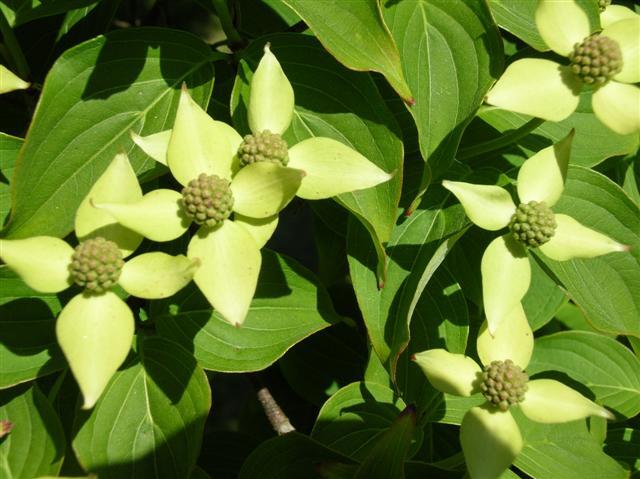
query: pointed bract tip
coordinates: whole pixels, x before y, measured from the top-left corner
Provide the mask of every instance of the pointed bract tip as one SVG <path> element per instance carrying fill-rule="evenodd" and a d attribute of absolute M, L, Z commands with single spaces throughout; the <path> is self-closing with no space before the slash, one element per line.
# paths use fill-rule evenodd
<path fill-rule="evenodd" d="M 413 107 L 416 103 L 416 101 L 414 97 L 412 97 L 410 98 L 405 100 L 405 102 L 408 106 Z"/>
<path fill-rule="evenodd" d="M 271 44 L 270 42 L 266 42 L 263 49 L 264 53 L 271 53 Z"/>
<path fill-rule="evenodd" d="M 384 280 L 380 280 L 378 283 L 378 289 L 383 289 L 385 287 L 385 283 Z"/>
<path fill-rule="evenodd" d="M 416 360 L 416 356 L 415 354 L 411 354 L 409 359 L 412 361 L 415 361 Z"/>
<path fill-rule="evenodd" d="M 90 397 L 84 399 L 84 402 L 81 408 L 81 409 L 85 410 L 89 410 L 93 408 L 94 407 L 96 403 L 98 398 Z"/>
<path fill-rule="evenodd" d="M 405 217 L 409 217 L 413 214 L 414 210 L 410 208 L 407 208 L 403 213 L 403 214 Z"/>
<path fill-rule="evenodd" d="M 610 411 L 608 409 L 602 408 L 601 415 L 601 417 L 606 418 L 604 419 L 610 420 L 612 421 L 616 419 L 615 415 Z"/>
<path fill-rule="evenodd" d="M 188 94 L 189 92 L 187 85 L 185 81 L 183 81 L 181 85 L 181 92 L 184 93 Z"/>

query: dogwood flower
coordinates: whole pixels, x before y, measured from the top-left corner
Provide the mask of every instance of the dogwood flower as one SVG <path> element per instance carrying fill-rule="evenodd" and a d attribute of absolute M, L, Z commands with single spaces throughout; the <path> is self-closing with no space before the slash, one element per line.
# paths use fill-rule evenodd
<path fill-rule="evenodd" d="M 45 293 L 57 293 L 75 284 L 84 289 L 65 305 L 56 321 L 56 337 L 84 397 L 83 409 L 93 407 L 110 379 L 128 355 L 134 333 L 134 318 L 129 306 L 112 291 L 117 284 L 131 295 L 147 299 L 157 299 L 171 296 L 191 281 L 199 263 L 182 255 L 173 256 L 160 252 L 145 253 L 124 261 L 138 246 L 142 238 L 97 212 L 95 216 L 88 215 L 90 206 L 85 199 L 76 215 L 76 233 L 81 242 L 75 249 L 60 238 L 40 236 L 23 239 L 0 239 L 0 258 L 34 290 Z M 136 177 L 125 155 L 118 155 L 88 194 L 95 199 L 118 199 L 123 201 L 142 196 Z"/>
<path fill-rule="evenodd" d="M 611 0 L 599 0 L 600 20 L 600 25 L 604 28 L 618 21 L 637 17 L 637 14 L 633 10 L 621 5 L 613 5 Z"/>
<path fill-rule="evenodd" d="M 530 115 L 547 120 L 560 121 L 571 115 L 577 108 L 581 91 L 586 87 L 592 88 L 592 108 L 597 118 L 609 128 L 619 134 L 628 134 L 640 132 L 640 88 L 632 84 L 640 82 L 640 51 L 638 47 L 640 35 L 640 16 L 626 14 L 623 20 L 607 23 L 602 32 L 591 34 L 589 20 L 585 12 L 572 0 L 540 0 L 536 8 L 535 19 L 538 30 L 545 43 L 556 53 L 569 59 L 570 64 L 565 66 L 550 60 L 525 58 L 512 63 L 485 97 L 487 103 L 507 110 Z"/>
<path fill-rule="evenodd" d="M 615 419 L 610 412 L 559 381 L 548 379 L 529 379 L 525 372 L 530 360 L 534 345 L 533 335 L 522 307 L 519 302 L 509 314 L 509 320 L 493 335 L 489 334 L 486 320 L 481 327 L 477 341 L 477 351 L 483 367 L 479 366 L 473 358 L 460 354 L 454 354 L 442 349 L 434 349 L 415 354 L 413 358 L 435 388 L 445 393 L 466 397 L 480 393 L 487 399 L 483 405 L 470 408 L 463 417 L 460 430 L 460 440 L 470 477 L 474 479 L 497 479 L 513 462 L 523 447 L 523 440 L 519 429 L 510 411 L 514 407 L 519 407 L 526 417 L 533 421 L 550 424 L 568 422 L 592 416 Z"/>
<path fill-rule="evenodd" d="M 280 64 L 267 43 L 264 48 L 264 53 L 251 80 L 248 110 L 248 122 L 252 134 L 242 137 L 230 127 L 220 122 L 220 133 L 228 136 L 235 155 L 232 164 L 232 172 L 246 168 L 257 163 L 270 163 L 305 171 L 296 196 L 311 200 L 328 198 L 344 193 L 372 187 L 389 180 L 394 175 L 385 172 L 355 150 L 340 142 L 327 137 L 312 137 L 291 146 L 281 136 L 289 127 L 293 118 L 295 101 L 293 89 Z M 153 158 L 165 164 L 171 132 L 166 131 L 144 137 L 132 133 L 133 141 Z M 277 226 L 278 216 L 274 215 L 260 221 L 250 220 L 241 215 L 236 217 L 241 225 L 248 229 L 261 246 L 267 241 Z"/>
<path fill-rule="evenodd" d="M 30 84 L 20 78 L 8 69 L 3 65 L 0 65 L 0 94 L 1 94 L 17 90 L 20 90 L 29 88 Z"/>
<path fill-rule="evenodd" d="M 575 258 L 590 258 L 613 252 L 626 251 L 627 247 L 598 232 L 586 227 L 568 215 L 554 213 L 551 208 L 561 198 L 567 173 L 573 136 L 572 130 L 568 136 L 556 144 L 542 150 L 524 162 L 519 171 L 517 179 L 517 190 L 520 202 L 517 207 L 507 190 L 495 185 L 477 185 L 463 182 L 443 181 L 443 185 L 458 198 L 471 222 L 487 230 L 496 231 L 508 227 L 510 231 L 493 240 L 485 250 L 481 263 L 484 308 L 491 334 L 495 332 L 507 314 L 521 301 L 530 286 L 531 272 L 527 249 L 536 248 L 553 260 L 563 261 Z"/>
<path fill-rule="evenodd" d="M 193 221 L 200 226 L 188 245 L 187 258 L 201 262 L 193 280 L 213 307 L 225 320 L 235 325 L 243 324 L 256 288 L 261 263 L 260 244 L 250 229 L 253 225 L 260 232 L 260 222 L 271 218 L 284 208 L 294 196 L 304 175 L 302 171 L 267 162 L 255 163 L 241 169 L 235 164 L 237 148 L 243 140 L 231 127 L 222 122 L 214 121 L 190 96 L 183 86 L 175 121 L 166 149 L 166 162 L 172 175 L 183 187 L 181 192 L 168 189 L 155 189 L 134 202 L 117 202 L 93 201 L 93 206 L 106 212 L 121 225 L 153 241 L 170 241 L 182 235 Z"/>

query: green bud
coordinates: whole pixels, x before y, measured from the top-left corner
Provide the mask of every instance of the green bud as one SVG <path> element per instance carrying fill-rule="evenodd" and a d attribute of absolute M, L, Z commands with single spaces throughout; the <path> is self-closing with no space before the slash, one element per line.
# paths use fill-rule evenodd
<path fill-rule="evenodd" d="M 531 202 L 520 204 L 511 218 L 509 228 L 516 240 L 529 247 L 535 248 L 547 242 L 554 236 L 557 225 L 555 220 L 554 213 L 548 208 L 544 202 L 529 201 Z"/>
<path fill-rule="evenodd" d="M 509 359 L 502 361 L 492 361 L 491 364 L 484 367 L 482 375 L 482 382 L 480 386 L 482 392 L 487 401 L 501 410 L 506 411 L 510 406 L 523 401 L 527 387 L 528 375 L 522 371 L 520 367 L 516 365 Z"/>
<path fill-rule="evenodd" d="M 276 163 L 286 167 L 288 163 L 288 154 L 287 143 L 283 140 L 279 134 L 272 133 L 268 130 L 265 130 L 260 133 L 253 135 L 246 135 L 238 150 L 238 156 L 241 167 L 257 162 L 266 161 Z"/>
<path fill-rule="evenodd" d="M 621 71 L 623 66 L 622 55 L 619 45 L 616 41 L 608 37 L 599 34 L 595 34 L 588 37 L 581 43 L 577 43 L 569 56 L 571 63 L 571 69 L 576 76 L 585 84 L 601 86 L 605 84 Z"/>
<path fill-rule="evenodd" d="M 75 283 L 84 288 L 90 292 L 99 294 L 109 290 L 115 285 L 120 275 L 124 262 L 120 251 L 116 243 L 105 239 L 101 237 L 96 237 L 82 242 L 75 248 L 70 266 L 70 270 L 71 276 Z"/>
<path fill-rule="evenodd" d="M 214 175 L 207 175 L 203 173 L 195 179 L 190 181 L 182 190 L 182 204 L 186 215 L 198 224 L 214 227 L 221 223 L 231 215 L 234 201 L 229 181 Z"/>

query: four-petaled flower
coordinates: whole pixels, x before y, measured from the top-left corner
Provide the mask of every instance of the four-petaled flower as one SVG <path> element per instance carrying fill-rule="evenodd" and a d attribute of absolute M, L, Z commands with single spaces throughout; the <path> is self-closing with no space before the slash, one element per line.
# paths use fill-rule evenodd
<path fill-rule="evenodd" d="M 584 11 L 572 0 L 539 0 L 535 15 L 535 21 L 539 32 L 545 43 L 556 53 L 570 59 L 570 65 L 564 66 L 550 60 L 525 58 L 512 62 L 485 98 L 487 103 L 507 110 L 530 115 L 547 120 L 560 121 L 571 115 L 578 107 L 581 91 L 585 86 L 593 88 L 592 107 L 598 119 L 616 133 L 625 134 L 640 132 L 640 88 L 632 84 L 640 81 L 640 16 L 627 12 L 616 10 L 610 15 L 604 15 L 606 27 L 599 33 L 591 34 L 589 19 Z"/>
<path fill-rule="evenodd" d="M 551 208 L 562 196 L 569 162 L 573 132 L 556 144 L 542 150 L 524 162 L 519 171 L 517 179 L 517 192 L 521 203 L 516 206 L 507 190 L 495 185 L 481 185 L 452 181 L 443 181 L 443 185 L 457 197 L 470 220 L 481 228 L 494 231 L 509 227 L 509 231 L 492 241 L 485 250 L 481 263 L 484 308 L 491 334 L 495 333 L 503 319 L 521 301 L 530 286 L 531 272 L 527 248 L 537 248 L 552 260 L 563 261 L 575 258 L 590 258 L 616 251 L 627 251 L 627 247 L 598 232 L 584 226 L 568 215 L 552 213 Z"/>
<path fill-rule="evenodd" d="M 523 447 L 523 440 L 519 429 L 510 411 L 511 407 L 519 407 L 526 417 L 534 421 L 544 423 L 562 423 L 594 416 L 615 419 L 610 412 L 559 381 L 548 379 L 529 379 L 524 371 L 529 364 L 534 344 L 533 335 L 522 307 L 520 303 L 509 313 L 508 321 L 493 336 L 488 332 L 486 320 L 482 325 L 477 340 L 477 351 L 484 368 L 480 367 L 473 359 L 461 354 L 454 354 L 442 349 L 434 349 L 415 354 L 413 358 L 423 371 L 432 385 L 442 392 L 467 397 L 480 392 L 487 399 L 483 405 L 470 408 L 464 416 L 460 427 L 460 439 L 470 477 L 474 479 L 498 478 L 512 463 Z"/>
<path fill-rule="evenodd" d="M 57 293 L 75 284 L 84 289 L 64 306 L 56 321 L 56 337 L 84 397 L 83 409 L 92 408 L 110 379 L 129 353 L 134 333 L 134 318 L 129 306 L 111 289 L 118 285 L 131 295 L 146 299 L 157 299 L 169 297 L 189 283 L 198 267 L 198 263 L 182 255 L 172 256 L 162 252 L 143 253 L 125 262 L 141 242 L 142 237 L 116 224 L 99 212 L 90 212 L 92 208 L 86 198 L 76 213 L 76 234 L 81 242 L 75 249 L 60 238 L 40 236 L 23 239 L 0 239 L 0 258 L 34 290 L 45 293 Z M 117 156 L 88 194 L 96 200 L 130 200 L 143 197 L 136 176 L 124 154 Z"/>

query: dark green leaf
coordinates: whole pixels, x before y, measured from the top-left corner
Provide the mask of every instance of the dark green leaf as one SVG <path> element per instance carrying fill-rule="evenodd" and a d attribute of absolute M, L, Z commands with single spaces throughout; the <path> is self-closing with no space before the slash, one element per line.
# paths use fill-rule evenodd
<path fill-rule="evenodd" d="M 544 371 L 560 371 L 589 387 L 594 394 L 597 402 L 628 418 L 636 416 L 640 411 L 640 360 L 626 347 L 614 339 L 590 332 L 582 331 L 566 331 L 538 338 L 535 343 L 534 354 L 526 371 L 531 375 Z"/>
<path fill-rule="evenodd" d="M 81 412 L 76 419 L 76 432 L 73 445 L 80 463 L 88 471 L 97 473 L 100 478 L 163 477 L 188 477 L 199 455 L 204 424 L 211 405 L 211 394 L 206 376 L 189 353 L 178 345 L 163 338 L 151 337 L 141 341 L 138 357 L 114 375 L 96 406 L 90 412 Z"/>
<path fill-rule="evenodd" d="M 640 469 L 640 455 L 638 452 L 640 449 L 640 432 L 638 429 L 624 428 L 608 429 L 604 447 L 605 452 L 619 461 L 624 463 L 630 471 L 637 473 Z"/>
<path fill-rule="evenodd" d="M 61 307 L 59 299 L 53 294 L 43 294 L 32 290 L 14 273 L 5 266 L 0 266 L 0 388 L 5 388 L 46 375 L 64 368 L 66 363 L 58 346 L 55 334 L 55 318 Z"/>
<path fill-rule="evenodd" d="M 253 452 L 246 460 L 240 472 L 239 479 L 312 479 L 331 476 L 323 476 L 319 473 L 325 465 L 332 465 L 336 463 L 348 465 L 353 464 L 352 460 L 329 448 L 309 437 L 296 432 L 292 432 L 285 435 L 273 438 L 264 442 L 258 447 Z"/>
<path fill-rule="evenodd" d="M 321 2 L 314 0 L 284 0 L 290 7 L 295 10 L 317 36 L 327 50 L 346 66 L 352 69 L 362 71 L 373 71 L 382 73 L 397 93 L 407 101 L 412 102 L 411 91 L 404 78 L 399 51 L 388 29 L 383 20 L 380 6 L 378 0 L 365 0 L 354 2 L 339 0 L 325 0 Z"/>
<path fill-rule="evenodd" d="M 134 147 L 128 133 L 133 130 L 151 134 L 171 127 L 182 83 L 187 82 L 196 101 L 206 108 L 213 83 L 212 54 L 208 46 L 187 33 L 159 28 L 122 29 L 93 39 L 65 52 L 56 62 L 47 77 L 35 116 L 17 160 L 15 177 L 12 184 L 14 201 L 12 215 L 5 234 L 13 238 L 41 235 L 64 236 L 72 230 L 75 210 L 95 181 L 118 152 L 129 149 L 135 170 L 140 174 L 156 167 L 155 162 Z"/>
<path fill-rule="evenodd" d="M 12 26 L 17 26 L 39 18 L 55 15 L 84 6 L 96 3 L 99 0 L 4 0 L 0 4 L 0 9 Z"/>
<path fill-rule="evenodd" d="M 63 461 L 65 452 L 65 441 L 62 426 L 52 406 L 36 386 L 29 387 L 23 385 L 12 389 L 0 391 L 0 420 L 8 420 L 13 426 L 11 431 L 4 439 L 0 440 L 0 476 L 5 479 L 33 478 L 46 475 L 57 476 Z"/>
<path fill-rule="evenodd" d="M 570 167 L 564 193 L 560 200 L 554 207 L 554 212 L 568 214 L 586 226 L 606 234 L 617 241 L 630 246 L 630 252 L 613 253 L 591 259 L 578 259 L 561 262 L 553 261 L 541 255 L 539 256 L 566 288 L 570 297 L 583 309 L 588 320 L 596 329 L 607 333 L 624 334 L 640 336 L 640 275 L 640 209 L 624 192 L 621 188 L 601 174 L 585 168 L 575 166 Z"/>
<path fill-rule="evenodd" d="M 233 121 L 241 132 L 248 132 L 246 117 L 251 76 L 262 54 L 264 42 L 268 41 L 292 84 L 296 95 L 296 107 L 292 124 L 284 138 L 292 145 L 312 136 L 329 137 L 342 142 L 353 148 L 387 172 L 396 172 L 394 178 L 373 188 L 340 195 L 337 199 L 361 220 L 374 240 L 380 265 L 379 276 L 383 276 L 384 254 L 382 244 L 388 240 L 397 217 L 397 207 L 401 193 L 403 148 L 398 127 L 369 75 L 349 71 L 332 58 L 313 37 L 306 35 L 283 34 L 265 37 L 247 50 L 241 63 L 232 98 Z"/>
<path fill-rule="evenodd" d="M 418 128 L 421 153 L 428 167 L 423 180 L 440 176 L 452 162 L 464 128 L 473 117 L 493 81 L 501 73 L 503 54 L 501 40 L 486 3 L 481 0 L 421 0 L 401 1 L 385 0 L 383 4 L 383 14 L 400 50 L 404 71 L 416 103 L 410 108 Z"/>
<path fill-rule="evenodd" d="M 156 320 L 159 334 L 178 342 L 193 353 L 203 368 L 218 371 L 237 372 L 262 370 L 274 362 L 296 343 L 312 334 L 329 326 L 338 319 L 327 293 L 312 274 L 292 259 L 263 249 L 263 263 L 256 293 L 246 320 L 241 327 L 233 326 L 212 312 L 211 306 L 195 286 L 186 288 L 169 300 L 157 305 L 156 309 L 152 310 L 151 317 Z"/>
<path fill-rule="evenodd" d="M 4 224 L 6 218 L 10 211 L 11 199 L 10 185 L 13 176 L 15 164 L 19 149 L 22 145 L 24 140 L 4 133 L 0 133 L 0 226 Z"/>

